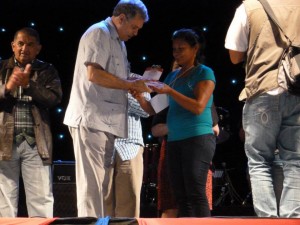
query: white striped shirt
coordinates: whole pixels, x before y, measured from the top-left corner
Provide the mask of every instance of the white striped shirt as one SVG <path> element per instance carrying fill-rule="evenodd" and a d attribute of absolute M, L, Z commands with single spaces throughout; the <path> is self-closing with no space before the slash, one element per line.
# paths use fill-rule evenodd
<path fill-rule="evenodd" d="M 131 94 L 128 94 L 128 138 L 117 138 L 115 141 L 115 149 L 123 161 L 133 159 L 137 154 L 141 146 L 145 147 L 144 146 L 141 121 L 140 122 L 140 117 L 146 118 L 149 117 L 149 114 L 145 112 L 135 98 L 133 98 Z M 151 98 L 149 93 L 144 93 L 144 95 L 145 99 L 150 100 L 150 97 Z"/>

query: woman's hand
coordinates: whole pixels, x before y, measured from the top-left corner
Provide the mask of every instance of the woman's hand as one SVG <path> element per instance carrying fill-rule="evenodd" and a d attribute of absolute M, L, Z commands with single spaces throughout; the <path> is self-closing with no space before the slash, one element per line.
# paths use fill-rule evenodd
<path fill-rule="evenodd" d="M 157 81 L 150 81 L 152 82 L 148 82 L 147 84 L 153 91 L 154 92 L 161 94 L 169 94 L 172 90 L 173 89 L 169 86 L 161 82 Z"/>

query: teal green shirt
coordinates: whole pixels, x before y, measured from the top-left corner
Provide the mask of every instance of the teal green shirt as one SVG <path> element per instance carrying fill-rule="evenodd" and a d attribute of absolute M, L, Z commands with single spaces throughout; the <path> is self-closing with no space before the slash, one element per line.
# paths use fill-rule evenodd
<path fill-rule="evenodd" d="M 173 98 L 169 96 L 169 110 L 167 118 L 168 134 L 168 141 L 175 141 L 206 134 L 213 134 L 212 128 L 212 124 L 211 107 L 213 100 L 213 96 L 211 96 L 204 111 L 199 115 L 197 115 L 185 109 L 178 104 Z M 177 70 L 169 73 L 164 82 L 172 87 L 177 91 L 186 96 L 191 98 L 195 98 L 194 92 L 194 88 L 198 82 L 206 80 L 211 80 L 215 83 L 215 78 L 213 70 L 208 67 L 204 65 L 198 65 L 197 67 L 193 68 L 189 75 L 177 79 L 175 78 L 179 71 Z"/>

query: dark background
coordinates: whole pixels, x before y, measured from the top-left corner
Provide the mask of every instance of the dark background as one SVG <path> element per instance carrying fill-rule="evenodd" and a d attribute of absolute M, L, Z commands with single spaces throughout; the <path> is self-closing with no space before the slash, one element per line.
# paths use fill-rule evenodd
<path fill-rule="evenodd" d="M 246 159 L 244 154 L 243 145 L 238 136 L 241 121 L 241 112 L 243 103 L 238 101 L 238 96 L 243 87 L 244 75 L 244 70 L 241 65 L 234 66 L 230 63 L 228 52 L 224 47 L 224 42 L 226 33 L 235 11 L 242 0 L 143 0 L 148 9 L 150 19 L 136 37 L 126 42 L 129 60 L 133 72 L 142 74 L 145 68 L 154 64 L 159 64 L 164 68 L 163 79 L 171 67 L 172 56 L 171 41 L 171 35 L 176 29 L 197 27 L 201 29 L 206 26 L 205 38 L 207 42 L 205 51 L 206 59 L 205 64 L 214 70 L 217 82 L 214 96 L 214 100 L 220 115 L 220 126 L 230 134 L 230 138 L 217 146 L 214 163 L 216 169 L 226 166 L 235 186 L 243 197 L 247 193 L 246 170 Z M 48 1 L 42 0 L 9 0 L 0 2 L 0 29 L 6 29 L 0 32 L 0 58 L 5 59 L 12 55 L 10 43 L 16 30 L 34 23 L 34 28 L 39 31 L 43 48 L 38 58 L 45 61 L 53 63 L 59 72 L 64 92 L 63 100 L 57 108 L 51 109 L 52 125 L 54 140 L 54 160 L 74 160 L 71 138 L 66 126 L 62 124 L 64 114 L 69 98 L 78 43 L 81 36 L 89 26 L 111 15 L 113 8 L 116 4 L 117 0 L 52 0 Z M 152 117 L 142 121 L 144 132 L 144 139 L 147 144 L 157 143 L 157 139 L 149 137 Z M 62 26 L 63 31 L 59 31 Z M 59 113 L 58 109 L 63 109 Z M 144 55 L 147 59 L 143 60 Z"/>

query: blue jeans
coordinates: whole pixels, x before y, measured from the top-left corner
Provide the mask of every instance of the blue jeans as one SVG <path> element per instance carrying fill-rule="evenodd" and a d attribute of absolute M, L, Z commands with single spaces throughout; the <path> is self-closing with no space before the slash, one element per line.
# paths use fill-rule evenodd
<path fill-rule="evenodd" d="M 206 184 L 208 171 L 215 151 L 216 143 L 216 139 L 214 135 L 208 134 L 185 139 L 184 140 L 168 142 L 167 145 L 167 161 L 169 170 L 170 180 L 178 205 L 178 217 L 207 217 L 211 216 L 206 193 Z"/>
<path fill-rule="evenodd" d="M 13 158 L 9 161 L 0 161 L 0 217 L 17 217 L 19 186 L 19 177 L 21 171 L 25 189 L 27 209 L 29 217 L 46 217 L 50 218 L 53 217 L 53 205 L 54 201 L 52 191 L 52 180 L 51 165 L 44 165 L 39 155 L 36 146 L 31 148 L 25 140 L 18 147 L 14 145 L 13 152 Z"/>
<path fill-rule="evenodd" d="M 254 209 L 259 217 L 300 217 L 300 97 L 294 96 L 285 92 L 275 96 L 266 94 L 251 99 L 246 102 L 243 111 L 243 127 L 245 131 L 245 149 L 248 160 L 249 172 L 251 181 Z M 274 150 L 279 149 L 279 154 L 282 161 L 284 178 L 283 189 L 280 201 L 279 211 L 277 208 L 272 175 L 272 164 L 274 160 Z"/>

